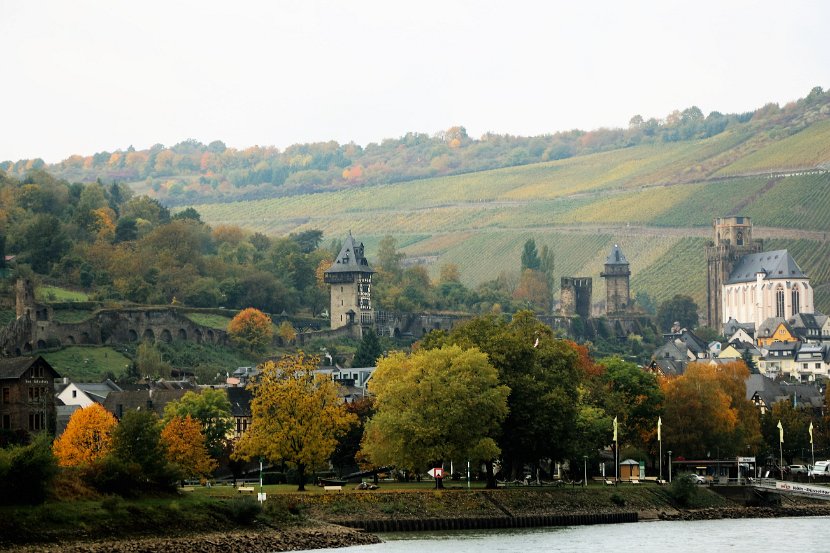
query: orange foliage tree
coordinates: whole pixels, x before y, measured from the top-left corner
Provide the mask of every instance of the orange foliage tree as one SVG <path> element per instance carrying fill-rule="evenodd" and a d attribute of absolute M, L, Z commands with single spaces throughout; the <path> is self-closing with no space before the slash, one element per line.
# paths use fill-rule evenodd
<path fill-rule="evenodd" d="M 248 308 L 243 310 L 234 317 L 228 325 L 227 331 L 234 342 L 253 351 L 262 351 L 270 342 L 273 336 L 273 326 L 270 317 L 266 314 L 254 308 Z"/>
<path fill-rule="evenodd" d="M 217 468 L 217 462 L 211 458 L 207 450 L 205 436 L 202 432 L 201 423 L 188 415 L 184 418 L 175 416 L 162 428 L 161 439 L 166 447 L 166 456 L 168 461 L 179 467 L 183 478 L 207 477 Z"/>
<path fill-rule="evenodd" d="M 58 461 L 59 465 L 64 467 L 86 465 L 105 456 L 109 452 L 112 441 L 112 432 L 118 423 L 114 416 L 97 403 L 74 412 L 71 417 L 64 432 L 53 444 L 53 451 Z"/>
<path fill-rule="evenodd" d="M 665 399 L 662 432 L 664 447 L 688 458 L 703 457 L 709 455 L 733 456 L 745 452 L 748 446 L 757 446 L 760 442 L 760 420 L 756 408 L 745 396 L 745 380 L 750 374 L 742 360 L 717 366 L 701 363 L 690 363 L 682 376 L 664 379 L 661 384 Z"/>

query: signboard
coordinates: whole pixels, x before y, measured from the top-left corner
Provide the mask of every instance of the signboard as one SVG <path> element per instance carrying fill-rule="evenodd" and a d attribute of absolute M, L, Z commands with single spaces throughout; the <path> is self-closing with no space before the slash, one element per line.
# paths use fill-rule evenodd
<path fill-rule="evenodd" d="M 809 485 L 792 482 L 776 481 L 775 489 L 782 491 L 825 499 L 830 499 L 830 488 L 822 486 Z"/>
<path fill-rule="evenodd" d="M 443 468 L 437 467 L 435 468 L 428 470 L 428 474 L 434 478 L 438 479 L 442 479 L 444 475 L 444 473 Z"/>
<path fill-rule="evenodd" d="M 265 501 L 266 501 L 266 496 L 267 494 L 263 492 L 261 492 L 257 494 L 258 501 L 261 503 Z"/>
<path fill-rule="evenodd" d="M 738 457 L 737 460 L 738 463 L 755 463 L 757 459 L 753 456 L 754 457 Z"/>

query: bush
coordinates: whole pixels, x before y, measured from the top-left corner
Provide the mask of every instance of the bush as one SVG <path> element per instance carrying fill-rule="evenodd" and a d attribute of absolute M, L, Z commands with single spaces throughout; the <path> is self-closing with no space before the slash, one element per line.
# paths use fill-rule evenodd
<path fill-rule="evenodd" d="M 615 505 L 620 507 L 624 507 L 626 503 L 626 500 L 622 496 L 617 493 L 613 493 L 610 497 L 611 502 Z"/>
<path fill-rule="evenodd" d="M 226 502 L 227 510 L 227 515 L 229 519 L 239 524 L 249 525 L 253 523 L 262 510 L 260 503 L 249 497 L 238 497 L 230 500 Z"/>
<path fill-rule="evenodd" d="M 668 495 L 674 502 L 678 506 L 684 507 L 689 505 L 692 500 L 698 493 L 697 485 L 693 481 L 688 474 L 679 474 L 672 482 L 668 489 Z"/>
<path fill-rule="evenodd" d="M 7 504 L 38 504 L 44 502 L 57 470 L 56 460 L 52 452 L 52 441 L 49 435 L 43 433 L 34 437 L 29 445 L 13 446 L 7 449 L 0 449 L 0 503 Z"/>

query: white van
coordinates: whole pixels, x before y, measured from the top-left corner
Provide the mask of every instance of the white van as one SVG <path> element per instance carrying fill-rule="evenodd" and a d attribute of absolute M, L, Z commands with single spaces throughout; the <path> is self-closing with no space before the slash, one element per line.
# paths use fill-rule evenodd
<path fill-rule="evenodd" d="M 811 476 L 830 476 L 830 460 L 825 460 L 823 461 L 817 461 L 808 474 Z"/>

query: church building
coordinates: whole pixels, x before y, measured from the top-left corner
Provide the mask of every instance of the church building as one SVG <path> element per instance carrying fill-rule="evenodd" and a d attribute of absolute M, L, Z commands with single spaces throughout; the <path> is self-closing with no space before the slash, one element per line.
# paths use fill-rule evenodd
<path fill-rule="evenodd" d="M 713 225 L 714 240 L 706 247 L 708 280 L 707 287 L 707 319 L 710 326 L 719 328 L 731 319 L 746 324 L 753 324 L 757 329 L 764 320 L 775 317 L 789 320 L 799 313 L 814 313 L 813 292 L 808 277 L 801 269 L 787 250 L 762 251 L 762 241 L 752 239 L 752 226 L 749 217 L 736 217 L 715 218 Z"/>

